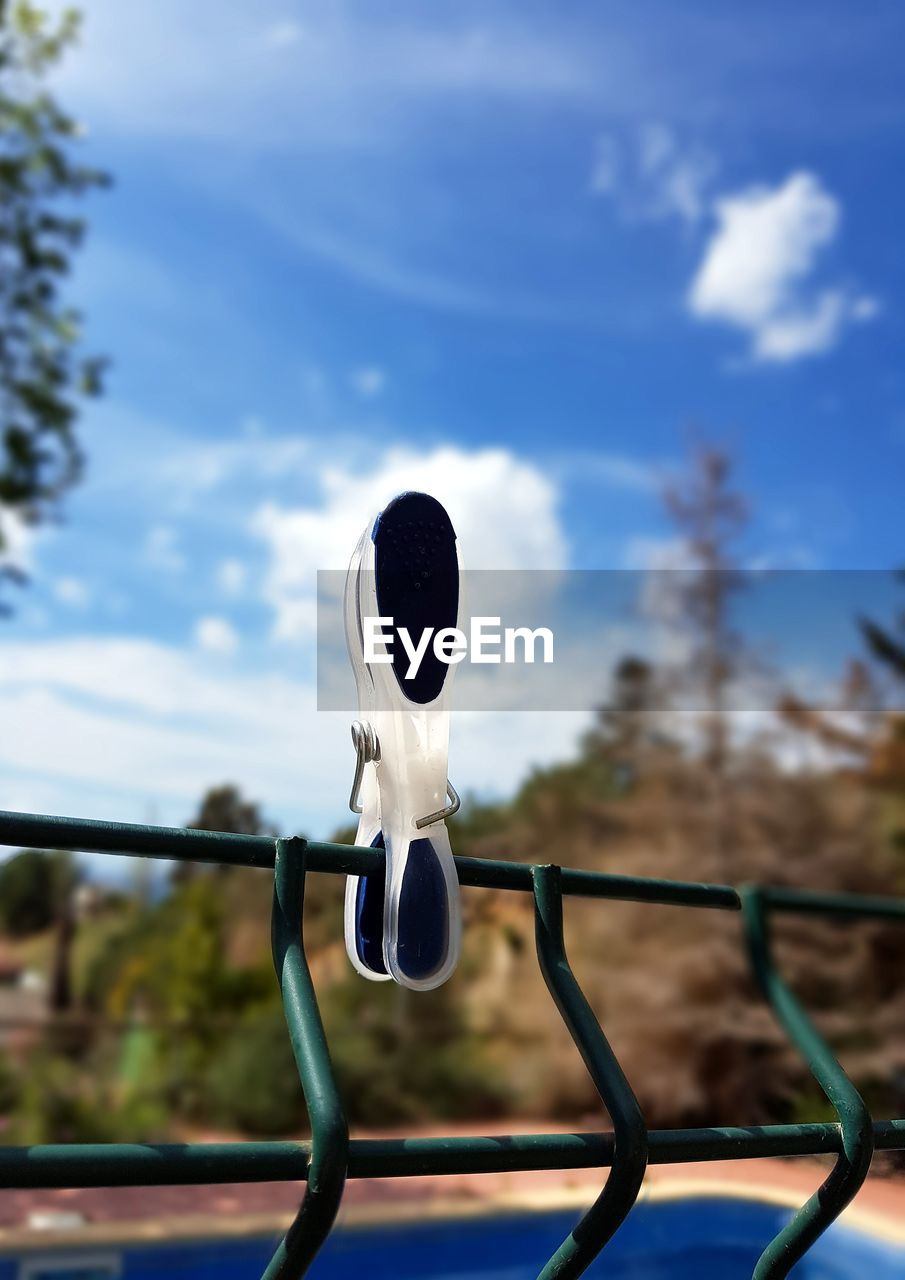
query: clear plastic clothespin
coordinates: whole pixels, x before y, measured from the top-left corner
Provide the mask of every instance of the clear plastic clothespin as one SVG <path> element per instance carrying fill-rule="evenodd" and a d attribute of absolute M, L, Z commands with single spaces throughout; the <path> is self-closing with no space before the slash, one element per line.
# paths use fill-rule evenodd
<path fill-rule="evenodd" d="M 435 632 L 458 625 L 460 596 L 459 565 L 454 529 L 443 506 L 429 495 L 411 492 L 396 497 L 363 533 L 351 560 L 346 582 L 344 609 L 346 639 L 358 690 L 359 718 L 351 727 L 357 762 L 349 806 L 360 815 L 356 843 L 386 849 L 386 874 L 348 878 L 345 903 L 345 943 L 355 970 L 373 981 L 392 978 L 405 987 L 423 991 L 441 985 L 456 967 L 461 929 L 458 879 L 444 820 L 459 808 L 459 799 L 448 778 L 449 695 L 454 666 L 437 658 L 432 644 L 427 644 L 416 670 L 398 635 L 402 627 L 416 646 L 427 629 Z M 376 661 L 364 661 L 368 647 Z M 390 633 L 391 644 L 378 637 Z"/>

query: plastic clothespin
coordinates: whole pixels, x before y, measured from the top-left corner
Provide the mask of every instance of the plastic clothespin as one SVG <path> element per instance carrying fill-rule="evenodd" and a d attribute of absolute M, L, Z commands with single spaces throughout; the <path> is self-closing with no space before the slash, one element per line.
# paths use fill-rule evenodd
<path fill-rule="evenodd" d="M 347 878 L 345 905 L 345 940 L 352 965 L 364 977 L 379 981 L 391 978 L 410 989 L 425 990 L 440 986 L 452 973 L 458 960 L 461 926 L 458 879 L 444 820 L 459 809 L 459 799 L 448 778 L 449 694 L 455 666 L 438 659 L 429 643 L 416 672 L 410 675 L 410 659 L 398 637 L 402 627 L 416 645 L 426 629 L 458 626 L 460 596 L 459 563 L 454 529 L 443 505 L 427 494 L 408 492 L 397 496 L 364 532 L 353 554 L 346 580 L 344 614 L 347 645 L 357 684 L 359 718 L 351 727 L 357 762 L 349 806 L 360 815 L 356 843 L 386 849 L 386 874 Z M 385 661 L 365 662 L 365 623 L 374 636 L 376 619 L 392 619 L 393 643 L 377 642 L 376 651 Z"/>

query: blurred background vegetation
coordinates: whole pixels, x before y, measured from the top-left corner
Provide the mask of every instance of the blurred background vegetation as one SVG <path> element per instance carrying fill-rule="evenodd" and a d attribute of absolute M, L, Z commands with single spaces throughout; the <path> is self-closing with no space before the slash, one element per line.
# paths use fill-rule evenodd
<path fill-rule="evenodd" d="M 747 881 L 891 894 L 905 892 L 905 721 L 895 708 L 905 668 L 901 632 L 881 619 L 851 619 L 852 661 L 841 679 L 849 702 L 841 719 L 811 708 L 776 676 L 773 717 L 766 729 L 739 734 L 726 699 L 743 663 L 754 659 L 733 620 L 740 580 L 733 546 L 748 506 L 734 490 L 728 457 L 717 449 L 700 445 L 665 500 L 699 570 L 682 577 L 683 666 L 665 675 L 636 654 L 625 654 L 612 673 L 611 692 L 576 758 L 534 773 L 511 800 L 497 804 L 466 803 L 451 828 L 458 853 L 672 878 Z M 270 876 L 252 869 L 178 865 L 161 880 L 137 862 L 133 883 L 118 891 L 83 881 L 71 857 L 26 849 L 1 866 L 0 1106 L 8 1141 L 181 1137 L 213 1132 L 273 1135 L 303 1132 L 305 1116 L 269 955 Z M 535 961 L 531 904 L 523 895 L 465 889 L 464 959 L 452 982 L 428 995 L 364 982 L 350 970 L 342 942 L 342 881 L 313 875 L 306 905 L 306 943 L 351 1121 L 362 1127 L 513 1117 L 579 1122 L 598 1112 L 594 1090 L 542 985 Z M 578 900 L 567 904 L 568 942 L 575 969 L 637 1089 L 651 1125 L 675 1126 L 824 1118 L 825 1104 L 752 988 L 737 919 L 724 913 Z M 796 922 L 794 932 L 779 931 L 782 963 L 879 1116 L 900 1111 L 905 1084 L 905 933 L 890 926 Z M 234 785 L 210 789 L 188 825 L 211 830 L 273 834 L 265 815 Z M 676 676 L 704 692 L 699 732 L 690 740 L 669 705 L 680 692 Z M 815 743 L 814 765 L 786 765 L 777 736 Z"/>
<path fill-rule="evenodd" d="M 896 621 L 853 618 L 844 720 L 828 719 L 777 677 L 769 728 L 735 734 L 727 695 L 754 655 L 737 629 L 732 606 L 744 584 L 737 542 L 750 513 L 722 449 L 700 444 L 662 499 L 692 567 L 676 604 L 686 641 L 682 668 L 667 675 L 636 654 L 625 653 L 612 672 L 611 693 L 576 758 L 534 773 L 509 801 L 466 804 L 450 826 L 457 853 L 693 880 L 753 881 L 891 894 L 905 892 L 905 719 L 896 711 L 905 677 L 905 636 Z M 254 869 L 178 866 L 164 879 L 137 863 L 131 884 L 115 889 L 88 882 L 75 859 L 51 850 L 22 850 L 0 866 L 0 1133 L 9 1142 L 180 1138 L 218 1132 L 268 1136 L 303 1132 L 306 1119 L 269 955 L 270 877 Z M 349 968 L 342 941 L 342 883 L 335 877 L 311 877 L 305 939 L 348 1112 L 356 1126 L 385 1126 L 511 1117 L 579 1123 L 600 1110 L 593 1088 L 542 985 L 534 956 L 532 909 L 523 895 L 465 889 L 464 961 L 449 984 L 427 995 L 363 982 Z M 30 525 L 55 517 L 82 464 L 75 428 L 78 397 L 99 391 L 100 362 L 80 354 L 79 318 L 58 293 L 84 229 L 72 213 L 73 199 L 107 179 L 71 159 L 78 128 L 43 88 L 43 77 L 77 33 L 73 14 L 51 25 L 31 5 L 0 3 L 0 252 L 0 507 Z M 568 904 L 567 931 L 573 965 L 655 1127 L 824 1118 L 825 1104 L 752 988 L 736 919 L 724 913 L 578 901 Z M 905 1102 L 905 932 L 881 925 L 836 927 L 800 922 L 780 939 L 784 966 L 877 1114 L 901 1113 Z M 224 784 L 202 796 L 189 825 L 210 830 L 271 834 L 267 818 L 238 785 Z M 670 713 L 676 676 L 704 696 L 700 731 L 691 742 Z M 786 767 L 777 734 L 816 743 L 813 766 Z"/>

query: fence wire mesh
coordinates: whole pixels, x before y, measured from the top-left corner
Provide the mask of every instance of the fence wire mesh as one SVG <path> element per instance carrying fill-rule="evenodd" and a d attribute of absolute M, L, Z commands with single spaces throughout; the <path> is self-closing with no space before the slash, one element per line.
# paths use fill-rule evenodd
<path fill-rule="evenodd" d="M 364 875 L 382 870 L 384 851 L 339 844 L 0 812 L 0 844 L 255 867 L 273 871 L 272 950 L 288 1031 L 310 1120 L 310 1141 L 201 1144 L 79 1144 L 0 1148 L 0 1187 L 9 1189 L 171 1185 L 302 1180 L 308 1184 L 297 1214 L 264 1273 L 263 1280 L 292 1280 L 305 1275 L 332 1228 L 347 1179 L 587 1168 L 608 1170 L 598 1199 L 539 1272 L 539 1280 L 563 1280 L 583 1274 L 634 1207 L 647 1165 L 803 1155 L 836 1155 L 834 1166 L 817 1192 L 765 1248 L 755 1270 L 755 1280 L 784 1278 L 857 1193 L 868 1173 L 874 1150 L 905 1149 L 905 1118 L 874 1121 L 861 1096 L 779 972 L 771 949 L 770 922 L 776 914 L 905 921 L 905 900 L 611 875 L 558 867 L 457 857 L 460 884 L 532 894 L 538 961 L 544 980 L 612 1121 L 612 1132 L 394 1139 L 351 1139 L 305 954 L 303 920 L 305 883 L 308 872 Z M 837 1122 L 648 1131 L 634 1093 L 570 967 L 561 926 L 564 895 L 740 912 L 753 976 L 776 1017 L 835 1111 Z"/>

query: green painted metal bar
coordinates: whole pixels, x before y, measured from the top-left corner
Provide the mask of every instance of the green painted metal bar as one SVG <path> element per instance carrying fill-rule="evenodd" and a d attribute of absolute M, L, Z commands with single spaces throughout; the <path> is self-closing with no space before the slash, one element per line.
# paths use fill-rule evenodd
<path fill-rule="evenodd" d="M 274 866 L 275 842 L 272 838 L 28 814 L 0 810 L 0 844 L 56 848 L 73 850 L 268 868 Z M 568 869 L 563 871 L 563 889 L 566 894 L 733 910 L 739 910 L 738 894 L 732 887 L 611 875 Z M 378 873 L 385 865 L 384 851 L 336 843 L 308 841 L 307 846 L 307 870 L 345 875 Z M 531 864 L 456 857 L 460 884 L 533 893 Z"/>
<path fill-rule="evenodd" d="M 384 852 L 351 846 L 0 812 L 0 845 L 51 847 L 264 868 L 274 870 L 273 945 L 290 1035 L 312 1123 L 312 1141 L 197 1145 L 88 1145 L 0 1148 L 0 1185 L 12 1188 L 165 1185 L 296 1180 L 308 1183 L 297 1218 L 265 1274 L 265 1280 L 293 1280 L 304 1273 L 331 1229 L 347 1177 L 387 1177 L 596 1167 L 613 1169 L 600 1198 L 543 1271 L 542 1280 L 580 1275 L 631 1209 L 643 1174 L 646 1151 L 652 1164 L 835 1153 L 838 1164 L 821 1189 L 763 1254 L 754 1280 L 782 1278 L 857 1191 L 868 1171 L 872 1148 L 905 1150 L 905 1118 L 872 1124 L 863 1102 L 772 963 L 767 922 L 768 913 L 905 921 L 905 900 L 788 889 L 737 890 L 727 886 L 533 867 L 524 863 L 456 858 L 462 885 L 534 893 L 539 960 L 548 985 L 613 1118 L 614 1133 L 509 1135 L 482 1137 L 349 1140 L 303 946 L 302 913 L 306 869 L 342 875 L 381 871 Z M 776 1014 L 838 1111 L 841 1123 L 655 1131 L 647 1136 L 634 1096 L 568 965 L 562 934 L 562 895 L 743 911 L 753 969 Z"/>
<path fill-rule="evenodd" d="M 0 811 L 0 845 L 50 848 L 267 868 L 274 867 L 275 845 L 273 838 Z M 581 896 L 730 910 L 740 910 L 739 894 L 732 886 L 613 875 L 566 868 L 562 870 L 562 890 L 565 896 Z M 799 914 L 905 920 L 905 899 L 772 888 L 763 890 L 773 911 Z M 385 856 L 383 851 L 337 843 L 308 841 L 307 846 L 307 870 L 337 874 L 369 874 L 383 869 Z M 456 861 L 461 885 L 533 892 L 532 864 L 458 857 Z"/>
<path fill-rule="evenodd" d="M 306 1191 L 296 1217 L 264 1273 L 263 1280 L 297 1280 L 305 1274 L 331 1229 L 343 1195 L 348 1161 L 348 1129 L 334 1075 L 316 997 L 303 947 L 303 918 L 306 842 L 299 838 L 276 842 L 272 926 L 272 950 L 293 1050 L 301 1081 L 312 1130 L 311 1154 Z"/>
<path fill-rule="evenodd" d="M 37 815 L 0 811 L 0 845 L 41 847 L 269 868 L 274 866 L 275 841 L 271 838 Z M 611 875 L 567 869 L 563 873 L 563 892 L 570 895 L 736 910 L 740 909 L 737 892 L 728 886 Z M 380 871 L 385 865 L 384 851 L 334 843 L 308 841 L 307 846 L 307 870 L 340 874 L 368 874 Z M 456 858 L 459 880 L 462 885 L 533 892 L 531 864 L 467 858 Z"/>
<path fill-rule="evenodd" d="M 755 1267 L 754 1280 L 782 1280 L 857 1194 L 869 1172 L 873 1151 L 873 1126 L 870 1113 L 856 1089 L 778 971 L 772 958 L 768 919 L 769 901 L 758 888 L 742 889 L 743 920 L 750 961 L 756 980 L 787 1035 L 801 1052 L 812 1073 L 839 1116 L 842 1145 L 832 1172 L 813 1196 L 768 1246 Z"/>
<path fill-rule="evenodd" d="M 871 919 L 905 922 L 905 899 L 842 893 L 816 893 L 799 889 L 770 887 L 760 889 L 764 905 L 772 913 L 807 915 L 815 914 L 840 919 Z"/>
<path fill-rule="evenodd" d="M 640 1106 L 610 1046 L 569 965 L 564 945 L 561 870 L 554 866 L 534 867 L 535 928 L 537 953 L 542 975 L 614 1125 L 611 1170 L 602 1192 L 539 1274 L 539 1280 L 573 1280 L 584 1273 L 631 1211 L 639 1193 L 647 1164 L 647 1132 Z"/>
<path fill-rule="evenodd" d="M 125 1186 L 194 1185 L 306 1180 L 311 1156 L 311 1141 L 281 1142 L 193 1144 L 53 1144 L 31 1147 L 0 1147 L 0 1183 L 8 1190 Z M 361 1179 L 603 1168 L 612 1165 L 614 1141 L 611 1132 L 390 1139 L 351 1139 L 347 1178 Z M 648 1135 L 650 1165 L 815 1155 L 835 1155 L 843 1149 L 839 1124 L 823 1123 L 666 1130 L 651 1130 Z M 874 1123 L 875 1150 L 905 1150 L 905 1118 Z"/>
<path fill-rule="evenodd" d="M 361 1139 L 351 1141 L 349 1177 L 399 1177 L 469 1173 L 491 1173 L 553 1169 L 605 1168 L 613 1163 L 614 1136 L 610 1131 L 597 1133 L 514 1135 L 451 1138 Z M 790 1156 L 836 1154 L 842 1147 L 840 1127 L 832 1122 L 765 1126 L 656 1130 L 648 1132 L 649 1164 L 657 1165 Z M 905 1119 L 876 1122 L 875 1143 L 877 1150 L 905 1150 Z M 4 1167 L 0 1151 L 0 1172 Z"/>
<path fill-rule="evenodd" d="M 272 869 L 275 861 L 275 840 L 270 837 L 241 835 L 186 829 L 0 811 L 0 844 L 146 857 L 259 867 Z"/>

